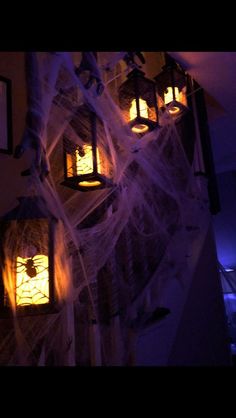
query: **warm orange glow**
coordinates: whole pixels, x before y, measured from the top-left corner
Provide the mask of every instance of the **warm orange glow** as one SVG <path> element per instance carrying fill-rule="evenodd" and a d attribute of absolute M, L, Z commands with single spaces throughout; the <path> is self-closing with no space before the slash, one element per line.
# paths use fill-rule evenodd
<path fill-rule="evenodd" d="M 187 101 L 186 92 L 186 88 L 183 88 L 180 92 L 178 88 L 179 87 L 174 87 L 175 98 L 175 102 L 178 102 L 182 104 L 187 107 Z M 171 87 L 167 87 L 166 91 L 164 94 L 164 99 L 165 105 L 167 105 L 174 101 L 173 93 L 173 89 Z M 168 111 L 169 111 L 171 115 L 175 115 L 180 112 L 181 108 L 175 105 L 168 107 Z"/>
<path fill-rule="evenodd" d="M 147 103 L 145 100 L 141 99 L 139 99 L 139 102 L 140 116 L 144 118 L 148 119 L 148 108 Z M 147 131 L 148 131 L 149 127 L 145 124 L 141 123 L 137 123 L 131 128 L 134 133 L 143 133 Z M 131 121 L 137 117 L 136 99 L 133 99 L 131 104 L 130 111 L 130 121 Z"/>
<path fill-rule="evenodd" d="M 148 126 L 144 124 L 139 124 L 139 123 L 135 125 L 131 128 L 134 133 L 143 133 L 147 131 L 148 131 L 149 127 Z"/>
<path fill-rule="evenodd" d="M 17 257 L 16 264 L 16 305 L 19 306 L 44 304 L 49 303 L 49 280 L 48 261 L 48 257 L 42 254 L 38 254 L 33 257 L 27 258 Z"/>
<path fill-rule="evenodd" d="M 73 177 L 73 162 L 72 155 L 68 153 L 66 155 L 66 161 L 67 173 L 67 177 Z"/>
<path fill-rule="evenodd" d="M 100 181 L 96 180 L 88 180 L 86 181 L 80 181 L 79 184 L 81 187 L 97 187 L 101 185 L 102 183 Z"/>
<path fill-rule="evenodd" d="M 164 94 L 164 101 L 166 105 L 170 103 L 174 100 L 173 94 L 173 90 L 172 87 L 167 87 L 166 92 Z M 175 99 L 176 101 L 180 101 L 180 95 L 178 87 L 174 87 Z"/>
<path fill-rule="evenodd" d="M 139 103 L 140 115 L 141 117 L 149 119 L 148 118 L 148 108 L 147 103 L 145 100 L 141 99 L 139 99 Z M 130 111 L 130 121 L 131 121 L 137 117 L 137 114 L 136 101 L 137 100 L 133 99 L 131 104 Z"/>
<path fill-rule="evenodd" d="M 92 146 L 90 145 L 84 145 L 83 147 L 83 151 L 84 155 L 82 156 L 80 155 L 79 150 L 76 150 L 76 171 L 78 176 L 86 174 L 89 174 L 93 172 L 93 161 Z M 97 170 L 99 174 L 100 172 L 100 165 L 101 165 L 99 153 L 98 148 L 97 150 Z"/>
<path fill-rule="evenodd" d="M 45 306 L 49 306 L 52 302 L 60 303 L 66 300 L 72 300 L 73 293 L 71 265 L 63 222 L 59 220 L 54 231 L 55 234 L 53 238 L 55 241 L 53 255 L 50 260 L 54 267 L 50 273 L 50 263 L 49 250 L 50 246 L 49 225 L 49 219 L 39 219 L 15 220 L 11 221 L 5 237 L 5 261 L 3 270 L 4 298 L 4 306 L 11 308 L 14 312 L 24 306 L 26 308 L 39 308 Z M 49 294 L 52 287 L 53 295 Z M 37 275 L 34 277 L 35 271 L 35 267 Z"/>
<path fill-rule="evenodd" d="M 180 112 L 180 108 L 177 106 L 171 106 L 168 110 L 171 115 L 175 115 Z"/>
<path fill-rule="evenodd" d="M 93 173 L 93 159 L 92 146 L 90 145 L 84 145 L 82 149 L 82 154 L 79 149 L 75 149 L 75 155 L 68 153 L 66 155 L 67 177 L 80 176 L 85 174 L 89 174 Z M 97 150 L 97 172 L 101 174 L 101 164 L 100 157 L 98 149 Z"/>
<path fill-rule="evenodd" d="M 188 106 L 187 101 L 187 88 L 186 86 L 180 91 L 179 95 L 179 99 L 180 103 L 184 105 L 186 107 Z"/>

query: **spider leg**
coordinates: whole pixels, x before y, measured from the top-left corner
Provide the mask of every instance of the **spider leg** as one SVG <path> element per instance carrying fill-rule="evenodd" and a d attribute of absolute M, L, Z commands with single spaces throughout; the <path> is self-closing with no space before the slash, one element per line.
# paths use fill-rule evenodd
<path fill-rule="evenodd" d="M 37 270 L 37 274 L 39 274 L 45 271 L 46 270 L 48 270 L 48 266 L 44 267 L 45 266 L 35 266 L 36 270 Z"/>
<path fill-rule="evenodd" d="M 22 273 L 24 270 L 26 273 L 26 269 L 25 266 L 17 266 L 15 271 L 18 273 Z"/>
<path fill-rule="evenodd" d="M 37 293 L 41 295 L 40 298 L 41 299 L 45 297 L 45 298 L 49 299 L 48 295 L 41 290 L 43 289 L 38 288 L 36 284 L 35 288 L 37 291 Z"/>
<path fill-rule="evenodd" d="M 19 261 L 17 261 L 17 265 L 22 266 L 26 266 L 26 263 L 23 263 Z"/>
<path fill-rule="evenodd" d="M 43 259 L 43 256 L 41 255 L 35 255 L 33 258 L 34 261 L 38 259 Z"/>
<path fill-rule="evenodd" d="M 39 262 L 39 263 L 43 261 L 44 259 L 45 258 L 41 257 L 36 256 L 33 260 L 35 264 Z"/>

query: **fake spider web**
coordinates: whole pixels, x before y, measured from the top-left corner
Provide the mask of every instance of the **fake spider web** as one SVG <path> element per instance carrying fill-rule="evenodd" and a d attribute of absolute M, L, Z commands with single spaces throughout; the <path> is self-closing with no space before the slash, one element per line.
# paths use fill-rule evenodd
<path fill-rule="evenodd" d="M 93 344 L 98 344 L 101 352 L 100 363 L 104 365 L 128 365 L 133 342 L 129 335 L 143 327 L 144 320 L 140 312 L 153 312 L 161 304 L 163 291 L 178 271 L 178 279 L 184 287 L 184 269 L 189 243 L 199 231 L 202 213 L 207 214 L 207 207 L 181 142 L 181 134 L 175 122 L 168 115 L 160 127 L 140 138 L 133 133 L 124 121 L 116 100 L 117 85 L 120 81 L 116 73 L 124 53 L 105 54 L 99 52 L 97 62 L 91 58 L 91 67 L 94 71 L 95 81 L 99 78 L 104 83 L 104 91 L 98 96 L 96 81 L 89 89 L 85 88 L 87 74 L 76 75 L 74 62 L 79 61 L 80 53 L 26 53 L 26 65 L 28 104 L 25 132 L 17 152 L 19 158 L 27 148 L 33 149 L 32 165 L 22 175 L 29 174 L 26 194 L 42 196 L 50 211 L 61 222 L 57 232 L 55 255 L 55 271 L 57 295 L 63 305 L 60 311 L 43 317 L 17 318 L 16 309 L 12 303 L 14 327 L 3 337 L 0 346 L 0 351 L 11 341 L 7 364 L 36 365 L 59 365 L 72 364 L 67 356 L 72 339 L 75 346 L 75 365 L 91 365 L 91 342 L 89 338 L 90 328 L 94 326 L 99 337 Z M 80 122 L 77 110 L 82 103 L 89 103 L 102 122 L 103 131 L 98 132 L 98 146 L 107 157 L 112 168 L 113 187 L 84 193 L 66 188 L 62 183 L 64 178 L 63 155 L 63 141 L 67 140 L 79 147 L 84 145 L 78 133 Z M 10 230 L 7 238 L 10 255 L 18 253 L 14 231 Z M 62 327 L 71 305 L 70 316 L 74 321 L 74 328 L 69 333 Z M 172 252 L 170 244 L 178 233 L 181 237 L 181 248 Z M 9 293 L 14 293 L 14 284 L 9 280 L 5 284 Z M 13 266 L 9 264 L 7 278 Z M 112 68 L 109 73 L 104 69 L 108 66 Z M 114 82 L 108 83 L 109 79 L 114 78 Z M 39 233 L 36 225 L 35 234 Z"/>

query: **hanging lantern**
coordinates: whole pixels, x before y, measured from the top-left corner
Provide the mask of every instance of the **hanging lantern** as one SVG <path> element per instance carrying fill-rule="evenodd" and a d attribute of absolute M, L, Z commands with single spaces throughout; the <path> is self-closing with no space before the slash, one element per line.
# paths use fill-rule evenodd
<path fill-rule="evenodd" d="M 162 113 L 167 107 L 171 116 L 175 117 L 180 115 L 184 111 L 186 111 L 187 107 L 187 98 L 186 94 L 187 90 L 187 80 L 185 72 L 177 64 L 172 58 L 166 54 L 166 64 L 162 68 L 162 72 L 155 77 L 158 95 L 158 108 Z"/>
<path fill-rule="evenodd" d="M 128 74 L 127 79 L 119 88 L 119 100 L 121 109 L 125 120 L 129 125 L 134 133 L 138 134 L 141 136 L 157 127 L 158 125 L 158 111 L 156 99 L 155 83 L 153 81 L 146 78 L 144 72 L 137 69 L 135 69 Z"/>
<path fill-rule="evenodd" d="M 99 189 L 106 187 L 112 186 L 112 182 L 111 178 L 112 172 L 111 165 L 105 147 L 101 145 L 101 139 L 105 137 L 105 132 L 103 124 L 94 111 L 90 109 L 88 105 L 83 105 L 78 108 L 75 116 L 70 124 L 76 135 L 80 141 L 80 145 L 76 144 L 65 134 L 63 139 L 64 161 L 64 174 L 65 180 L 60 184 L 62 184 L 70 188 L 82 191 L 89 191 Z"/>
<path fill-rule="evenodd" d="M 47 313 L 52 311 L 55 307 L 54 274 L 54 237 L 57 220 L 48 210 L 42 197 L 22 197 L 18 199 L 19 205 L 3 217 L 0 224 L 1 232 L 1 249 L 0 253 L 1 259 L 0 273 L 1 283 L 0 300 L 1 312 L 8 312 L 11 306 L 15 308 L 17 314 Z"/>

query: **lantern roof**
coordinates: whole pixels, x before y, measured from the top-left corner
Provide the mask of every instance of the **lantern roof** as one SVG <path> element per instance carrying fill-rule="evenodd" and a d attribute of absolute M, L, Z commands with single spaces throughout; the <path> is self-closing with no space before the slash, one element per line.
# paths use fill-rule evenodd
<path fill-rule="evenodd" d="M 145 73 L 141 70 L 137 68 L 134 68 L 132 71 L 127 74 L 127 77 L 128 79 L 139 76 L 140 77 L 145 77 Z"/>
<path fill-rule="evenodd" d="M 147 101 L 148 106 L 155 106 L 156 97 L 155 92 L 155 84 L 154 80 L 152 80 L 146 77 L 144 72 L 139 69 L 135 68 L 127 75 L 127 79 L 120 85 L 118 90 L 119 94 L 120 107 L 123 109 L 130 106 L 131 101 L 137 96 L 142 96 L 143 99 Z"/>
<path fill-rule="evenodd" d="M 51 213 L 43 196 L 22 196 L 17 198 L 19 202 L 18 206 L 17 206 L 5 214 L 2 218 L 2 220 L 13 220 L 28 219 L 51 218 L 55 218 L 53 214 Z"/>
<path fill-rule="evenodd" d="M 159 78 L 163 77 L 168 74 L 172 72 L 174 72 L 175 75 L 178 75 L 177 74 L 182 77 L 185 76 L 185 72 L 184 70 L 179 63 L 176 62 L 173 57 L 172 58 L 169 54 L 165 53 L 165 63 L 162 67 L 162 71 L 154 77 L 154 80 L 158 81 L 159 79 Z"/>
<path fill-rule="evenodd" d="M 154 79 L 157 85 L 157 87 L 162 88 L 166 88 L 168 84 L 172 83 L 172 78 L 173 76 L 173 80 L 176 87 L 183 88 L 186 82 L 186 75 L 184 70 L 180 67 L 176 65 L 171 65 L 167 63 L 167 64 L 162 67 L 162 71 L 154 77 Z"/>
<path fill-rule="evenodd" d="M 138 77 L 145 81 L 147 83 L 154 84 L 154 81 L 150 79 L 145 76 L 145 72 L 137 68 L 136 68 L 127 74 L 127 79 L 123 84 L 127 83 L 134 79 L 134 78 L 138 78 Z"/>

